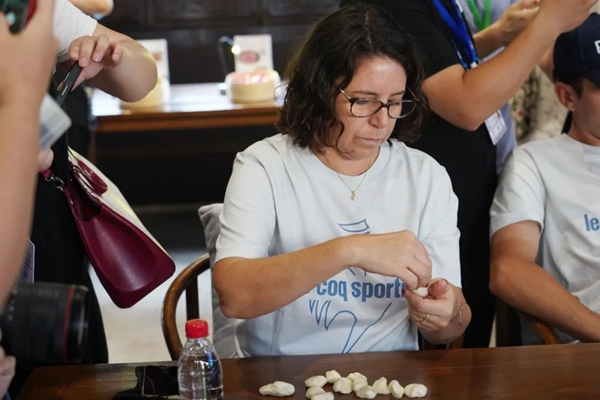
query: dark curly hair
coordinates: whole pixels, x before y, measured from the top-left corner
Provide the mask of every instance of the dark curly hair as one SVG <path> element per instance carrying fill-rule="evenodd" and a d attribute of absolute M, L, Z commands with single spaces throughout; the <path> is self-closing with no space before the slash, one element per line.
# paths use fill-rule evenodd
<path fill-rule="evenodd" d="M 416 110 L 403 119 L 398 119 L 392 136 L 404 141 L 412 141 L 418 138 L 429 110 L 428 102 L 422 88 L 425 73 L 421 55 L 412 36 L 385 11 L 378 7 L 361 3 L 340 9 L 321 20 L 307 36 L 292 56 L 286 72 L 289 82 L 277 126 L 281 133 L 292 135 L 297 145 L 319 151 L 327 146 L 331 146 L 328 135 L 337 122 L 341 124 L 335 112 L 335 101 L 340 89 L 346 88 L 352 79 L 359 60 L 366 57 L 385 56 L 400 63 L 405 69 L 407 76 L 407 87 L 418 103 Z"/>

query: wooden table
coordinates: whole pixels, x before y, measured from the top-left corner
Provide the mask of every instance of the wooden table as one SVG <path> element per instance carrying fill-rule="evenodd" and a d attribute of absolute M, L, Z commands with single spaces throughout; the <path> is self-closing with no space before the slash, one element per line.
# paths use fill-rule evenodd
<path fill-rule="evenodd" d="M 226 95 L 222 94 L 218 83 L 171 85 L 171 101 L 159 108 L 130 111 L 121 108 L 119 100 L 100 91 L 95 90 L 92 99 L 92 111 L 98 121 L 98 129 L 91 142 L 89 158 L 118 186 L 132 205 L 151 204 L 196 204 L 222 201 L 230 175 L 235 155 L 255 142 L 278 133 L 274 126 L 278 119 L 278 103 L 274 102 L 243 105 L 232 103 Z M 282 94 L 283 87 L 275 93 Z M 158 189 L 155 182 L 162 182 Z"/>
<path fill-rule="evenodd" d="M 97 133 L 112 132 L 159 131 L 181 129 L 217 128 L 243 126 L 273 125 L 278 119 L 278 106 L 275 101 L 266 103 L 248 104 L 233 104 L 226 95 L 222 94 L 218 83 L 205 83 L 203 84 L 191 84 L 171 85 L 171 94 L 170 101 L 161 107 L 133 111 L 122 109 L 119 100 L 99 90 L 95 90 L 92 99 L 92 112 L 98 119 Z"/>
<path fill-rule="evenodd" d="M 280 357 L 223 360 L 225 397 L 229 399 L 261 398 L 258 392 L 260 386 L 278 380 L 290 381 L 296 388 L 295 399 L 304 399 L 304 379 L 314 375 L 324 375 L 327 370 L 335 369 L 343 375 L 357 371 L 366 375 L 370 382 L 383 376 L 389 380 L 396 379 L 403 385 L 411 383 L 423 383 L 430 389 L 426 399 L 451 400 L 504 399 L 509 400 L 585 400 L 600 399 L 600 344 L 477 349 L 442 350 L 411 352 L 356 354 L 320 356 Z M 135 387 L 134 365 L 100 365 L 98 366 L 41 368 L 35 370 L 17 400 L 110 400 L 116 392 Z M 336 395 L 336 399 L 354 399 L 353 395 Z M 393 400 L 392 396 L 378 396 L 377 399 Z"/>

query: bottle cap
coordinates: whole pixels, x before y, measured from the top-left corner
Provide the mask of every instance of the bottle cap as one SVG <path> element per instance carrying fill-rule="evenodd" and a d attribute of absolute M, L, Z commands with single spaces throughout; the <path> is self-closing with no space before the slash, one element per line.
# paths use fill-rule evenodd
<path fill-rule="evenodd" d="M 206 338 L 209 333 L 209 327 L 207 321 L 200 319 L 196 319 L 192 320 L 186 321 L 185 330 L 187 338 L 192 339 L 197 339 Z"/>

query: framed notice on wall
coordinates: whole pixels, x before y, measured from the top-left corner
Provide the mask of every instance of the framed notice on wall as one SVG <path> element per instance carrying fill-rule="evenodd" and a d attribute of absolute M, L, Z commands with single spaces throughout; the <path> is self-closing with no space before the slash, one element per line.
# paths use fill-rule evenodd
<path fill-rule="evenodd" d="M 273 70 L 272 37 L 268 34 L 262 34 L 260 35 L 237 35 L 233 37 L 234 47 L 232 50 L 234 51 L 235 69 L 236 72 L 250 72 L 260 69 Z"/>

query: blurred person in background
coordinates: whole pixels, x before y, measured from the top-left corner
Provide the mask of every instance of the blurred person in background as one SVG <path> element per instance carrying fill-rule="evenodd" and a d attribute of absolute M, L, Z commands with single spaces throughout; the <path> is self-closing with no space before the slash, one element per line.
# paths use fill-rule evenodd
<path fill-rule="evenodd" d="M 0 311 L 17 280 L 23 261 L 26 241 L 31 225 L 35 183 L 37 170 L 40 128 L 40 107 L 54 67 L 57 44 L 52 32 L 52 18 L 54 7 L 54 0 L 45 0 L 39 4 L 27 27 L 18 35 L 12 34 L 5 16 L 0 13 L 0 179 L 6 189 L 0 193 L 0 207 L 3 211 L 0 215 L 0 274 Z M 0 398 L 4 398 L 15 372 L 15 359 L 6 355 L 0 346 Z"/>
<path fill-rule="evenodd" d="M 503 41 L 509 43 L 530 23 L 537 13 L 539 0 L 458 0 L 464 10 L 465 18 L 476 42 L 480 37 L 492 34 L 503 36 Z M 500 110 L 507 127 L 507 131 L 501 138 L 496 147 L 496 167 L 499 175 L 507 155 L 516 147 L 515 127 L 508 102 Z M 489 60 L 504 49 L 499 47 L 483 60 Z"/>
<path fill-rule="evenodd" d="M 67 0 L 55 0 L 54 31 L 59 43 L 56 55 L 59 68 L 68 68 L 77 61 L 83 69 L 77 84 L 86 81 L 104 91 L 125 101 L 139 101 L 156 85 L 157 77 L 156 64 L 149 51 L 129 37 L 109 29 L 83 13 Z M 88 345 L 83 359 L 84 363 L 108 363 L 108 351 L 100 309 L 89 274 L 89 265 L 83 244 L 66 198 L 62 192 L 39 176 L 37 186 L 31 242 L 35 245 L 35 281 L 82 285 L 88 288 L 90 301 Z M 68 181 L 68 144 L 71 132 L 67 132 L 49 151 L 41 153 L 38 167 L 40 171 L 50 168 L 53 174 L 64 181 Z M 10 393 L 18 391 L 34 366 L 19 366 Z"/>

